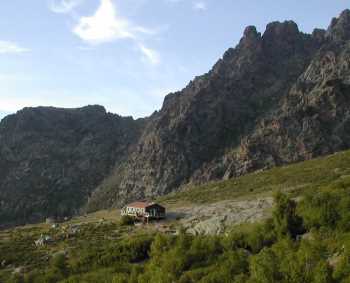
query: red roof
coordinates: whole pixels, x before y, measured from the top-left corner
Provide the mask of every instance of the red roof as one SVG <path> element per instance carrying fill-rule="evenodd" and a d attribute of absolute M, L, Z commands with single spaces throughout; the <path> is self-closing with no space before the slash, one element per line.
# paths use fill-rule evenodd
<path fill-rule="evenodd" d="M 154 204 L 155 203 L 141 202 L 134 202 L 129 204 L 128 203 L 127 207 L 140 208 L 145 208 L 149 206 Z"/>

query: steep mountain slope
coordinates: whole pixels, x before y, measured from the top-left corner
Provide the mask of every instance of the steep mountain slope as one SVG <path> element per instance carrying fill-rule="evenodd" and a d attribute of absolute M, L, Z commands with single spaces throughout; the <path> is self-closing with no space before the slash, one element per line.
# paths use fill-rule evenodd
<path fill-rule="evenodd" d="M 26 108 L 14 115 L 6 117 L 0 124 L 0 227 L 9 222 L 20 222 L 41 220 L 44 216 L 62 216 L 69 215 L 77 211 L 87 200 L 90 193 L 109 172 L 113 166 L 126 156 L 130 145 L 137 139 L 142 121 L 137 122 L 130 118 L 122 118 L 116 115 L 108 114 L 102 106 L 90 106 L 79 109 L 33 108 Z"/>
<path fill-rule="evenodd" d="M 252 134 L 243 141 L 239 153 L 233 157 L 229 166 L 231 175 L 241 174 L 261 168 L 274 166 L 312 158 L 345 149 L 350 148 L 350 137 L 349 133 L 350 125 L 350 17 L 350 11 L 344 11 L 338 19 L 334 19 L 325 35 L 327 41 L 317 53 L 309 66 L 299 78 L 283 101 L 281 108 L 277 111 L 270 114 L 268 118 L 261 120 Z"/>
<path fill-rule="evenodd" d="M 317 30 L 311 35 L 301 33 L 294 21 L 282 22 L 274 22 L 268 25 L 263 35 L 259 34 L 253 26 L 247 28 L 242 39 L 236 48 L 228 50 L 208 74 L 197 78 L 180 92 L 171 94 L 166 97 L 162 109 L 151 117 L 148 127 L 141 138 L 137 149 L 122 166 L 117 169 L 111 179 L 100 186 L 90 201 L 90 207 L 94 209 L 115 204 L 120 204 L 135 198 L 149 198 L 175 190 L 189 182 L 201 183 L 214 179 L 232 177 L 249 171 L 248 161 L 241 157 L 236 158 L 236 152 L 244 152 L 245 147 L 241 146 L 246 137 L 257 133 L 256 125 L 280 109 L 289 94 L 295 87 L 295 83 L 314 60 L 315 54 L 332 41 L 325 31 Z M 268 158 L 262 162 L 269 163 Z M 257 165 L 254 169 L 264 167 Z M 280 147 L 282 151 L 287 149 Z"/>
<path fill-rule="evenodd" d="M 247 27 L 241 40 L 237 46 L 228 50 L 207 74 L 196 78 L 182 90 L 167 96 L 160 111 L 156 112 L 149 118 L 136 121 L 106 113 L 101 106 L 92 106 L 80 109 L 61 109 L 47 108 L 25 109 L 0 121 L 0 220 L 2 224 L 17 221 L 34 221 L 50 215 L 63 215 L 75 213 L 87 203 L 87 209 L 92 210 L 121 205 L 134 199 L 153 198 L 212 180 L 227 179 L 261 169 L 308 159 L 341 150 L 350 148 L 349 135 L 350 121 L 350 11 L 346 10 L 337 18 L 333 19 L 328 30 L 315 29 L 312 34 L 301 33 L 294 21 L 274 22 L 268 25 L 263 34 L 258 33 L 255 27 Z"/>

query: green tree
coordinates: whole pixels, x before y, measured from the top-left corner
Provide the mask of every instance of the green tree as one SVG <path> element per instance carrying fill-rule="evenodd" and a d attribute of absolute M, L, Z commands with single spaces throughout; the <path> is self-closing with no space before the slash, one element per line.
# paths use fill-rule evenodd
<path fill-rule="evenodd" d="M 279 282 L 281 276 L 279 273 L 279 269 L 278 260 L 276 256 L 272 250 L 265 247 L 260 253 L 256 255 L 251 257 L 250 262 L 250 271 L 252 282 L 261 283 L 270 283 Z"/>
<path fill-rule="evenodd" d="M 290 236 L 294 238 L 303 231 L 302 218 L 297 215 L 296 210 L 297 205 L 296 202 L 286 195 L 280 192 L 277 192 L 274 197 L 275 203 L 275 207 L 273 213 L 273 221 L 277 236 L 280 238 L 286 236 Z"/>
<path fill-rule="evenodd" d="M 340 199 L 336 192 L 330 192 L 326 191 L 324 192 L 310 193 L 306 195 L 300 206 L 301 215 L 302 215 L 306 226 L 309 230 L 313 227 L 318 228 L 322 227 L 335 228 L 340 217 L 337 206 L 339 205 Z"/>

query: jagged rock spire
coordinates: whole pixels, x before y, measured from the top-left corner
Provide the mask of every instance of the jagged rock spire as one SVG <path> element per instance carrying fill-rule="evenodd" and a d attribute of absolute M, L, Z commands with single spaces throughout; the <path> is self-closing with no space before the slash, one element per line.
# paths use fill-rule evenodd
<path fill-rule="evenodd" d="M 350 38 L 350 10 L 348 9 L 347 9 L 342 12 L 338 18 L 333 18 L 331 23 L 327 31 L 327 37 L 328 37 L 334 40 L 349 40 Z"/>

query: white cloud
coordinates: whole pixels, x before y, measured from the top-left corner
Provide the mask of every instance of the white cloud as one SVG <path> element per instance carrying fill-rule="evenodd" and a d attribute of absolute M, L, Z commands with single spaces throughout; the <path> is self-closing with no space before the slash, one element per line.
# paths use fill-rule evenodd
<path fill-rule="evenodd" d="M 193 5 L 193 9 L 199 11 L 203 11 L 207 10 L 207 6 L 205 2 L 201 1 L 197 1 L 199 2 L 195 2 Z"/>
<path fill-rule="evenodd" d="M 129 39 L 135 42 L 140 52 L 142 53 L 144 61 L 148 62 L 154 66 L 160 64 L 160 57 L 158 52 L 145 46 L 140 39 L 139 34 L 152 35 L 156 34 L 156 31 L 140 26 L 134 25 L 127 19 L 119 15 L 112 0 L 100 0 L 101 2 L 95 13 L 91 16 L 81 17 L 77 25 L 74 27 L 73 32 L 75 34 L 84 41 L 91 45 L 96 45 L 122 39 Z"/>
<path fill-rule="evenodd" d="M 84 0 L 50 0 L 49 5 L 50 10 L 55 13 L 68 13 L 72 11 L 73 9 L 82 4 Z"/>
<path fill-rule="evenodd" d="M 9 41 L 0 41 L 0 54 L 18 54 L 27 52 L 31 51 L 29 49 L 21 47 L 16 43 Z"/>
<path fill-rule="evenodd" d="M 114 5 L 111 0 L 101 0 L 101 3 L 94 15 L 86 17 L 82 17 L 79 21 L 78 25 L 72 31 L 77 35 L 83 40 L 91 44 L 98 44 L 112 41 L 118 39 L 135 38 L 134 32 L 141 29 L 138 27 L 133 27 L 126 18 L 125 19 L 118 15 Z"/>
<path fill-rule="evenodd" d="M 153 65 L 158 65 L 160 62 L 160 58 L 159 54 L 155 50 L 148 48 L 142 44 L 139 44 L 139 48 L 143 55 L 144 59 L 146 59 Z"/>

